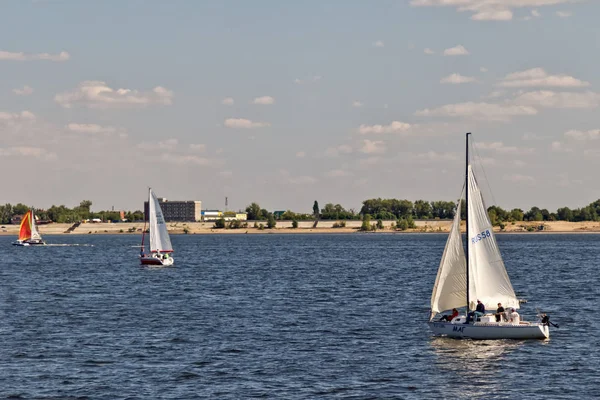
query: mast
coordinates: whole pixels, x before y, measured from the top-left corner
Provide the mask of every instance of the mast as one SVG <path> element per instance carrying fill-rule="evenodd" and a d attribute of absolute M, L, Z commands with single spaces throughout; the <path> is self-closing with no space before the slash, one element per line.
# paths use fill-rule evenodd
<path fill-rule="evenodd" d="M 466 265 L 466 289 L 467 311 L 468 313 L 470 307 L 469 298 L 469 137 L 472 133 L 466 133 L 466 156 L 465 179 L 465 192 L 466 214 L 466 247 L 465 251 Z"/>
<path fill-rule="evenodd" d="M 141 247 L 140 251 L 141 255 L 143 255 L 145 250 L 144 243 L 146 226 L 147 218 L 146 213 L 144 213 L 144 223 L 142 239 Z M 148 213 L 149 215 L 150 203 L 150 191 L 151 189 L 149 187 L 148 198 Z"/>

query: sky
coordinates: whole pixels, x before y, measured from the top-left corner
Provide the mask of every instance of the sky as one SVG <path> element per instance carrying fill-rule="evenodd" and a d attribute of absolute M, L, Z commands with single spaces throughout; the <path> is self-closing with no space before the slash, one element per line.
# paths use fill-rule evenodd
<path fill-rule="evenodd" d="M 169 1 L 131 0 L 81 1 L 41 0 L 0 0 L 0 168 L 2 179 L 0 203 L 24 203 L 40 209 L 62 204 L 72 208 L 85 199 L 93 201 L 92 210 L 142 209 L 148 187 L 169 200 L 201 200 L 205 209 L 222 209 L 239 210 L 256 201 L 265 209 L 312 212 L 313 202 L 332 203 L 359 210 L 363 200 L 376 197 L 454 201 L 460 194 L 464 179 L 464 132 L 473 132 L 473 160 L 487 204 L 509 209 L 580 207 L 599 199 L 600 135 L 600 30 L 597 23 L 599 0 L 309 0 L 301 1 L 256 0 Z"/>

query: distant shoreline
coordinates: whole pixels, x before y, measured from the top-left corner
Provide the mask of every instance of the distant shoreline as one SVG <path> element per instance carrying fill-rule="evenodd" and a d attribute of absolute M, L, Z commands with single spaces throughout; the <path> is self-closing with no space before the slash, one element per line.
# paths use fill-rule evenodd
<path fill-rule="evenodd" d="M 254 228 L 254 221 L 248 221 L 248 228 L 230 229 L 214 229 L 214 222 L 167 223 L 170 234 L 204 234 L 323 234 L 327 233 L 344 234 L 356 233 L 365 234 L 373 233 L 358 231 L 363 221 L 346 221 L 346 227 L 333 228 L 333 224 L 341 222 L 333 220 L 319 221 L 317 227 L 313 227 L 314 221 L 298 221 L 298 228 L 292 228 L 292 221 L 278 221 L 275 229 L 265 229 Z M 524 222 L 507 223 L 502 231 L 499 227 L 494 227 L 495 233 L 558 234 L 568 234 L 600 233 L 600 222 L 591 221 L 579 222 L 552 221 L 548 222 Z M 42 235 L 83 234 L 108 234 L 141 235 L 144 223 L 84 223 L 69 233 L 65 233 L 73 224 L 63 224 L 53 223 L 37 227 Z M 448 233 L 452 220 L 419 220 L 415 222 L 416 228 L 403 231 L 391 229 L 393 221 L 383 221 L 384 229 L 377 229 L 376 233 L 402 234 L 407 233 Z M 18 236 L 19 225 L 5 225 L 0 230 L 0 236 Z M 465 226 L 463 221 L 460 230 L 464 233 Z M 266 225 L 266 221 L 257 221 L 257 225 L 261 224 Z"/>

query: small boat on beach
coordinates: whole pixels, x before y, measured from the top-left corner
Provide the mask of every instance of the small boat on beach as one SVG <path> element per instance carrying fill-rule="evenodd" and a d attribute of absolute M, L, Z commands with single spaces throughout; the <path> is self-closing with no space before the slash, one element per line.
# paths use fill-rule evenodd
<path fill-rule="evenodd" d="M 142 237 L 140 260 L 141 265 L 170 266 L 174 264 L 174 260 L 171 255 L 173 251 L 166 223 L 158 200 L 151 188 L 149 188 L 148 197 L 148 227 L 150 239 L 149 242 L 149 253 L 145 253 L 145 247 L 144 243 L 146 232 L 146 227 L 144 226 Z"/>
<path fill-rule="evenodd" d="M 21 221 L 19 232 L 19 237 L 17 241 L 12 243 L 13 245 L 20 246 L 33 246 L 46 245 L 41 236 L 37 228 L 34 212 L 31 208 L 23 217 Z"/>
<path fill-rule="evenodd" d="M 432 293 L 430 318 L 428 325 L 434 334 L 455 338 L 488 339 L 549 339 L 549 317 L 540 314 L 540 322 L 527 322 L 519 318 L 507 318 L 506 314 L 486 313 L 474 313 L 476 301 L 484 306 L 486 310 L 496 310 L 496 306 L 500 303 L 507 309 L 519 309 L 520 303 L 514 292 L 497 244 L 487 210 L 469 159 L 469 141 L 470 133 L 466 133 L 466 157 L 465 188 L 467 246 L 463 246 L 460 230 L 461 214 L 461 200 L 458 201 L 455 215 L 441 260 Z M 468 314 L 459 315 L 449 321 L 444 321 L 436 317 L 440 312 L 465 307 Z"/>

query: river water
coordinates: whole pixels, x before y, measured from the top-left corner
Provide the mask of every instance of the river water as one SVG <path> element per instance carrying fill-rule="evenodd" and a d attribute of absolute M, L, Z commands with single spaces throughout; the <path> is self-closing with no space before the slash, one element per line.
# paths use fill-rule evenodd
<path fill-rule="evenodd" d="M 173 235 L 175 268 L 140 268 L 137 260 L 139 237 L 131 235 L 65 235 L 44 237 L 51 244 L 83 244 L 91 246 L 55 246 L 24 248 L 9 245 L 16 238 L 0 237 L 5 262 L 0 271 L 0 399 L 183 399 L 204 398 L 243 399 L 256 398 L 291 399 L 384 399 L 461 398 L 502 399 L 533 398 L 576 399 L 600 397 L 600 366 L 597 303 L 599 299 L 598 254 L 600 235 L 506 234 L 496 236 L 518 298 L 528 299 L 519 312 L 526 319 L 533 320 L 538 306 L 561 328 L 552 328 L 550 341 L 475 341 L 433 338 L 427 326 L 430 294 L 447 235 L 436 234 L 254 235 Z"/>

